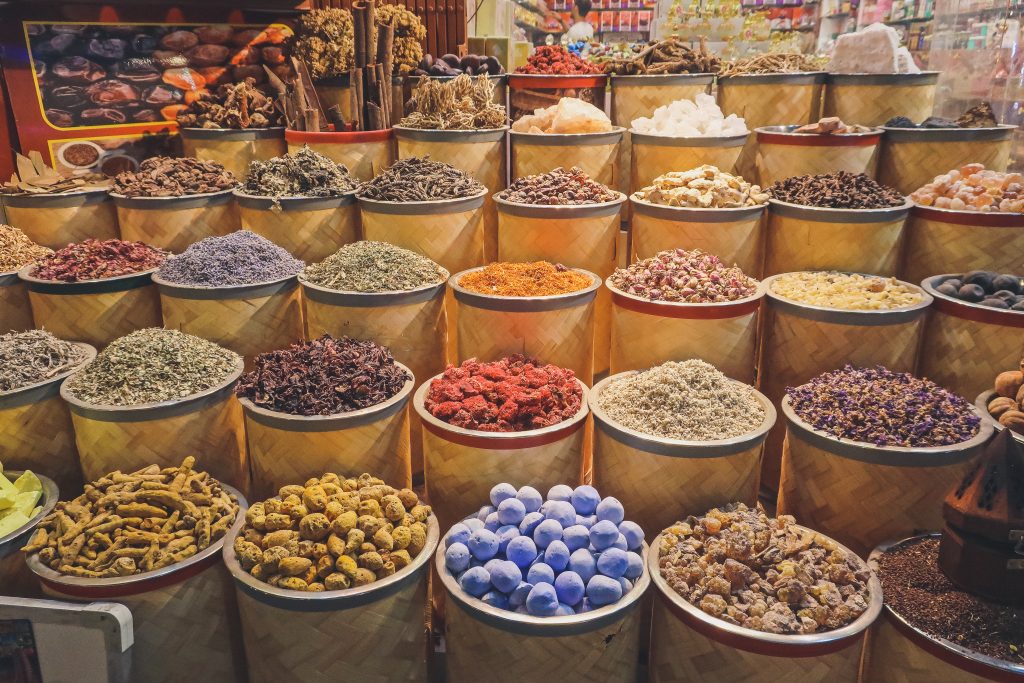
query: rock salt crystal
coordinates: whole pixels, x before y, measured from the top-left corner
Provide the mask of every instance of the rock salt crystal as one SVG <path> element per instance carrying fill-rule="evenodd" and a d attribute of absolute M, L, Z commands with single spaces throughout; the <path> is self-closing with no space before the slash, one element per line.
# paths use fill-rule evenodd
<path fill-rule="evenodd" d="M 907 48 L 899 46 L 899 34 L 894 28 L 875 22 L 859 32 L 838 36 L 828 67 L 831 73 L 869 73 L 880 74 L 903 73 L 920 73 Z"/>
<path fill-rule="evenodd" d="M 562 97 L 556 105 L 535 110 L 534 114 L 523 116 L 512 124 L 512 131 L 539 134 L 561 134 L 600 132 L 612 131 L 611 121 L 605 113 L 594 105 L 576 98 Z"/>
<path fill-rule="evenodd" d="M 637 133 L 671 137 L 713 137 L 741 135 L 749 132 L 746 126 L 744 119 L 733 114 L 725 116 L 713 97 L 700 92 L 694 100 L 680 99 L 656 109 L 650 118 L 637 118 L 632 121 L 632 131 Z"/>

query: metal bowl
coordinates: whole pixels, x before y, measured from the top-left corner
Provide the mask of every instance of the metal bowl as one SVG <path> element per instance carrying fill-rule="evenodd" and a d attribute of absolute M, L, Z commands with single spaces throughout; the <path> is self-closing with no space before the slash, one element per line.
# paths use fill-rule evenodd
<path fill-rule="evenodd" d="M 59 499 L 59 492 L 56 483 L 48 477 L 35 473 L 42 485 L 42 493 L 39 505 L 42 509 L 32 516 L 28 522 L 12 532 L 0 537 L 0 560 L 20 550 L 36 527 L 44 517 L 51 513 Z M 13 470 L 4 472 L 6 476 L 12 480 L 23 474 L 23 471 Z"/>

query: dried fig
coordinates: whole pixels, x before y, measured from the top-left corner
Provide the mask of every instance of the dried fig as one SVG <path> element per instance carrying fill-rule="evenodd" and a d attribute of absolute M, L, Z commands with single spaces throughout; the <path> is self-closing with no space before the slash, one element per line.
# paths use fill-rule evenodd
<path fill-rule="evenodd" d="M 994 389 L 999 396 L 1011 398 L 1015 398 L 1024 384 L 1024 374 L 1020 370 L 1001 372 L 996 378 L 994 384 Z"/>

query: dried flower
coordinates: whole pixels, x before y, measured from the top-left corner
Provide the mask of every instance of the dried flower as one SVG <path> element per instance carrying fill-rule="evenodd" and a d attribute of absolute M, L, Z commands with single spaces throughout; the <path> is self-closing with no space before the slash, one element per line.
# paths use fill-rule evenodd
<path fill-rule="evenodd" d="M 698 250 L 675 249 L 660 252 L 653 257 L 636 262 L 624 269 L 616 269 L 610 280 L 612 286 L 621 291 L 653 301 L 696 303 L 714 303 L 738 300 L 756 294 L 758 282 L 747 276 L 737 267 L 727 267 L 717 256 Z"/>

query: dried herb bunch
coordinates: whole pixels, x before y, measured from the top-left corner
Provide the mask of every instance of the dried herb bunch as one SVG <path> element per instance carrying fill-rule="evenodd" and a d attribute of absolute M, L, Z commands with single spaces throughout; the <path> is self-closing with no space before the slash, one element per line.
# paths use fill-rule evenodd
<path fill-rule="evenodd" d="M 43 330 L 32 330 L 23 332 L 13 332 L 0 335 L 0 393 L 10 391 L 53 378 L 81 364 L 86 358 L 86 351 L 81 346 L 62 340 Z"/>
<path fill-rule="evenodd" d="M 201 91 L 199 96 L 177 115 L 177 123 L 183 127 L 196 127 L 208 129 L 238 129 L 265 128 L 282 125 L 281 116 L 272 99 L 255 87 L 255 78 L 249 77 L 238 83 L 221 85 L 215 92 Z"/>
<path fill-rule="evenodd" d="M 13 272 L 34 261 L 54 253 L 51 249 L 37 244 L 30 239 L 25 233 L 18 229 L 8 225 L 0 224 L 0 273 Z"/>
<path fill-rule="evenodd" d="M 844 171 L 825 174 L 798 176 L 775 182 L 767 191 L 776 200 L 808 206 L 827 208 L 858 209 L 874 209 L 896 207 L 903 205 L 907 200 L 898 190 L 880 184 L 865 174 L 856 174 Z"/>
<path fill-rule="evenodd" d="M 417 201 L 437 201 L 471 197 L 487 191 L 484 186 L 465 172 L 446 163 L 433 161 L 426 157 L 410 157 L 398 161 L 361 186 L 358 192 L 359 197 L 380 201 L 402 202 Z"/>
<path fill-rule="evenodd" d="M 292 51 L 308 68 L 313 79 L 321 79 L 339 76 L 349 71 L 353 66 L 353 19 L 350 10 L 337 8 L 315 9 L 301 14 L 296 23 L 296 36 Z"/>
<path fill-rule="evenodd" d="M 427 32 L 417 15 L 404 7 L 393 4 L 380 4 L 375 9 L 377 23 L 384 25 L 392 24 L 394 28 L 394 40 L 392 53 L 394 58 L 394 66 L 393 70 L 395 74 L 404 74 L 417 67 L 424 54 L 421 42 L 426 38 Z"/>
<path fill-rule="evenodd" d="M 157 156 L 144 160 L 137 171 L 121 173 L 115 179 L 112 192 L 128 197 L 169 197 L 213 193 L 234 188 L 237 184 L 236 178 L 219 163 L 211 161 L 203 161 L 190 157 L 177 157 Z"/>
<path fill-rule="evenodd" d="M 695 73 L 717 73 L 721 67 L 721 60 L 706 49 L 703 39 L 697 50 L 692 48 L 685 42 L 674 35 L 663 40 L 652 43 L 642 48 L 634 57 L 623 59 L 613 59 L 603 62 L 602 67 L 605 73 L 621 75 L 641 75 Z"/>
<path fill-rule="evenodd" d="M 243 191 L 249 195 L 278 198 L 285 197 L 335 197 L 353 193 L 358 187 L 358 181 L 351 176 L 348 168 L 343 164 L 338 164 L 328 157 L 305 146 L 300 150 L 267 160 L 251 162 Z"/>
<path fill-rule="evenodd" d="M 371 341 L 362 341 L 344 337 L 337 339 L 325 334 L 318 339 L 300 342 L 283 349 L 261 354 L 255 359 L 255 369 L 241 377 L 236 389 L 237 395 L 248 399 L 259 407 L 286 414 L 310 416 L 344 413 L 377 405 L 395 396 L 412 376 L 396 364 L 389 350 Z"/>
<path fill-rule="evenodd" d="M 426 77 L 421 77 L 413 92 L 412 97 L 406 105 L 407 115 L 398 123 L 409 128 L 448 130 L 456 129 L 467 130 L 500 128 L 506 121 L 506 111 L 504 106 L 493 102 L 494 83 L 486 76 L 471 77 L 463 74 L 449 81 L 442 81 Z"/>
<path fill-rule="evenodd" d="M 819 71 L 824 68 L 829 58 L 799 53 L 771 53 L 733 60 L 724 65 L 719 73 L 719 77 L 756 74 L 793 73 Z"/>

